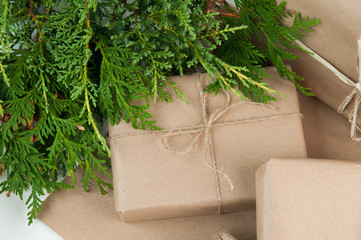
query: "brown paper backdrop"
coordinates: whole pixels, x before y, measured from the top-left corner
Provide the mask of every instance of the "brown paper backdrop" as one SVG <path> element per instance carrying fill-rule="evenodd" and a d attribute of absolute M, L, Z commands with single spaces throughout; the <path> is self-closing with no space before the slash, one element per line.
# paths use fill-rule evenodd
<path fill-rule="evenodd" d="M 116 212 L 112 193 L 102 197 L 95 188 L 87 194 L 80 188 L 73 190 L 56 192 L 46 200 L 39 218 L 46 224 L 66 240 L 93 239 L 151 240 L 176 239 L 194 240 L 199 239 L 211 239 L 212 234 L 222 229 L 230 232 L 242 240 L 256 239 L 256 220 L 254 211 L 235 213 L 222 216 L 207 216 L 135 223 L 130 224 L 122 223 Z M 361 143 L 354 143 L 349 136 L 349 123 L 332 109 L 313 97 L 307 97 L 300 95 L 301 110 L 303 114 L 303 122 L 307 148 L 310 157 L 314 158 L 356 160 L 361 159 Z"/>

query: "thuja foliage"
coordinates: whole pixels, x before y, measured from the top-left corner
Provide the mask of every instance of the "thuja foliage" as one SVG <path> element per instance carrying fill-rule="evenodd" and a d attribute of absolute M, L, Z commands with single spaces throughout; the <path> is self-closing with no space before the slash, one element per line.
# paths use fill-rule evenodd
<path fill-rule="evenodd" d="M 308 19 L 305 17 L 301 18 L 299 12 L 293 12 L 285 10 L 286 0 L 278 4 L 273 0 L 235 0 L 235 9 L 225 2 L 225 6 L 230 13 L 222 14 L 222 20 L 231 27 L 244 25 L 248 27 L 238 32 L 228 33 L 228 38 L 216 51 L 216 55 L 232 65 L 243 66 L 248 69 L 247 76 L 256 81 L 263 81 L 263 78 L 270 77 L 264 73 L 263 65 L 271 64 L 275 66 L 280 76 L 291 81 L 306 95 L 313 95 L 308 89 L 303 87 L 297 82 L 304 79 L 298 75 L 286 66 L 285 61 L 297 59 L 297 56 L 287 51 L 287 49 L 298 47 L 293 41 L 306 36 L 305 32 L 310 32 L 312 27 L 320 23 L 320 19 Z M 253 96 L 257 100 L 264 102 L 268 102 L 269 98 L 265 93 L 265 90 L 254 85 L 250 85 L 246 87 L 239 85 L 244 95 L 248 97 Z M 292 26 L 288 27 L 281 24 L 282 20 L 289 17 L 293 17 L 294 19 Z"/>
<path fill-rule="evenodd" d="M 284 46 L 291 46 L 293 39 L 303 36 L 301 30 L 307 30 L 317 22 L 296 19 L 292 28 L 283 27 L 277 22 L 285 15 L 284 4 L 277 5 L 271 1 L 235 1 L 239 12 L 230 11 L 228 17 L 218 13 L 218 1 L 188 0 L 144 0 L 140 1 L 110 0 L 15 0 L 11 1 L 1 0 L 0 11 L 0 122 L 1 175 L 5 172 L 7 177 L 0 185 L 0 193 L 13 193 L 23 198 L 23 192 L 30 189 L 31 193 L 26 202 L 29 208 L 29 224 L 41 208 L 40 196 L 47 192 L 73 187 L 58 181 L 58 177 L 69 175 L 75 181 L 74 173 L 78 167 L 86 170 L 81 182 L 86 191 L 94 180 L 103 194 L 111 185 L 97 176 L 96 171 L 108 175 L 110 150 L 99 129 L 101 120 L 107 118 L 111 124 L 117 124 L 122 118 L 137 128 L 158 129 L 147 110 L 151 101 L 171 101 L 165 89 L 172 88 L 177 96 L 186 100 L 175 84 L 169 80 L 168 75 L 203 71 L 216 78 L 206 90 L 218 93 L 221 89 L 232 91 L 242 99 L 254 97 L 263 103 L 273 99 L 265 93 L 275 93 L 263 80 L 264 75 L 261 64 L 269 59 L 278 69 L 281 75 L 294 82 L 298 77 L 284 67 L 283 59 L 295 57 L 284 51 Z M 250 40 L 255 36 L 267 36 L 269 47 L 262 49 L 254 46 Z M 133 104 L 141 99 L 145 100 L 143 105 Z"/>

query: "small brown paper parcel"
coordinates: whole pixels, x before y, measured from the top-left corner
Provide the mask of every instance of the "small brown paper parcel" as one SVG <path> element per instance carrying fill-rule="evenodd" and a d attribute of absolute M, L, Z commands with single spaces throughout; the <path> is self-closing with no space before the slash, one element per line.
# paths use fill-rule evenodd
<path fill-rule="evenodd" d="M 312 159 L 273 159 L 261 167 L 256 174 L 257 202 L 257 240 L 319 240 L 323 239 L 332 240 L 357 240 L 361 239 L 361 161 L 347 161 Z"/>
<path fill-rule="evenodd" d="M 310 54 L 297 48 L 288 50 L 300 57 L 298 60 L 289 62 L 293 70 L 305 79 L 301 83 L 303 86 L 311 88 L 316 97 L 346 117 L 352 123 L 351 138 L 355 141 L 360 142 L 361 138 L 356 136 L 357 125 L 361 127 L 361 113 L 358 109 L 361 94 L 360 75 L 358 71 L 360 62 L 357 61 L 360 54 L 360 45 L 358 40 L 361 35 L 361 1 L 357 0 L 330 0 L 326 1 L 312 0 L 288 0 L 286 8 L 292 12 L 297 11 L 301 11 L 302 17 L 322 19 L 322 22 L 313 28 L 313 32 L 303 39 L 301 43 L 297 41 L 295 43 L 315 54 Z M 291 25 L 294 19 L 290 19 L 284 22 L 287 25 Z"/>
<path fill-rule="evenodd" d="M 286 95 L 287 97 L 277 96 L 279 100 L 268 105 L 250 102 L 241 102 L 236 95 L 228 93 L 220 93 L 216 96 L 204 93 L 203 88 L 211 82 L 207 74 L 200 74 L 172 77 L 171 81 L 178 83 L 178 89 L 184 93 L 189 105 L 178 99 L 170 92 L 173 102 L 158 102 L 150 107 L 149 111 L 163 130 L 157 131 L 134 130 L 131 125 L 123 122 L 115 126 L 109 126 L 109 137 L 112 154 L 112 169 L 116 209 L 124 222 L 213 214 L 255 209 L 255 191 L 254 174 L 261 164 L 274 157 L 290 157 L 297 158 L 306 157 L 306 150 L 296 89 L 293 84 L 278 77 L 276 70 L 272 67 L 266 71 L 271 77 L 268 82 L 270 87 Z"/>

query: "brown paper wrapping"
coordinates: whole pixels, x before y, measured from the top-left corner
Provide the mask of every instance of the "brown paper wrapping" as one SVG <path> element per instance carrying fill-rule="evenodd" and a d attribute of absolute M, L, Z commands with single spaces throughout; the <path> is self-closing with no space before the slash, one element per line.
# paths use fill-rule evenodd
<path fill-rule="evenodd" d="M 361 33 L 361 17 L 360 13 L 361 9 L 361 1 L 357 0 L 330 0 L 326 1 L 310 0 L 288 0 L 286 9 L 300 11 L 303 17 L 322 19 L 322 23 L 314 27 L 312 32 L 306 38 L 302 39 L 303 43 L 317 53 L 331 64 L 342 73 L 356 83 L 358 82 L 357 61 L 358 56 L 357 49 L 357 40 Z M 300 83 L 306 87 L 310 87 L 315 96 L 337 111 L 344 100 L 344 99 L 355 89 L 341 81 L 338 77 L 308 54 L 298 49 L 295 49 L 290 51 L 301 57 L 298 60 L 289 62 L 293 70 L 306 79 Z M 354 107 L 354 99 L 344 111 L 343 114 L 347 119 Z M 357 121 L 358 125 L 361 126 L 361 113 L 359 111 Z M 288 25 L 294 20 L 290 19 L 285 23 Z"/>
<path fill-rule="evenodd" d="M 361 181 L 361 162 L 308 159 L 299 160 L 289 159 L 273 159 L 261 167 L 256 173 L 257 195 L 257 240 L 318 240 L 322 239 L 333 240 L 345 239 L 350 240 L 361 240 L 361 193 L 360 189 Z"/>
<path fill-rule="evenodd" d="M 240 212 L 218 216 L 214 215 L 196 217 L 172 219 L 144 222 L 122 223 L 119 218 L 114 206 L 114 196 L 112 191 L 103 197 L 94 185 L 89 193 L 84 192 L 79 185 L 76 189 L 56 192 L 48 197 L 42 207 L 42 211 L 38 218 L 62 237 L 67 240 L 76 240 L 83 239 L 94 240 L 103 239 L 146 240 L 185 239 L 189 240 L 210 239 L 213 234 L 222 230 L 229 232 L 240 240 L 250 240 L 255 239 L 256 231 L 256 222 L 255 211 Z M 360 145 L 351 140 L 348 133 L 349 125 L 342 115 L 338 114 L 332 109 L 313 97 L 307 97 L 300 94 L 301 111 L 303 115 L 303 124 L 308 155 L 313 158 L 336 159 L 359 160 L 361 153 Z"/>
<path fill-rule="evenodd" d="M 216 164 L 212 166 L 211 149 L 207 144 L 205 134 L 201 135 L 197 132 L 192 134 L 182 134 L 168 139 L 167 147 L 161 142 L 169 135 L 180 131 L 155 132 L 146 135 L 143 130 L 135 130 L 128 124 L 123 122 L 116 126 L 110 126 L 109 131 L 112 153 L 112 167 L 114 182 L 116 208 L 124 222 L 212 214 L 217 214 L 220 201 L 222 205 L 222 212 L 255 209 L 255 201 L 254 173 L 260 165 L 273 157 L 306 157 L 306 152 L 296 89 L 291 83 L 278 77 L 274 67 L 266 70 L 272 76 L 268 83 L 271 87 L 287 95 L 287 97 L 279 97 L 279 101 L 271 103 L 272 108 L 268 106 L 243 102 L 225 113 L 210 128 L 210 138 L 212 139 Z M 163 103 L 159 102 L 151 107 L 150 111 L 156 118 L 158 126 L 164 129 L 184 128 L 188 127 L 199 126 L 203 124 L 201 97 L 197 89 L 197 78 L 200 76 L 209 82 L 208 74 L 196 75 L 173 77 L 172 81 L 179 83 L 179 89 L 184 93 L 190 104 L 186 105 L 182 100 L 176 99 L 171 103 Z M 225 94 L 216 95 L 206 95 L 206 106 L 209 116 L 224 105 L 226 101 Z M 170 146 L 176 151 L 182 151 L 198 136 L 199 140 L 189 152 L 181 154 L 165 150 Z M 231 104 L 241 103 L 235 95 L 231 95 Z M 234 187 L 232 192 L 227 178 L 228 176 Z M 229 123 L 229 125 L 217 125 L 217 124 Z M 219 186 L 219 197 L 216 193 Z"/>

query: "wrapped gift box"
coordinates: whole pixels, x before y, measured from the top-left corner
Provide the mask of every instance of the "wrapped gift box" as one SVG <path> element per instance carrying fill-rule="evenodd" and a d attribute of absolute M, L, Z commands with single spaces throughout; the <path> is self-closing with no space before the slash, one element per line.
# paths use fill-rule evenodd
<path fill-rule="evenodd" d="M 277 96 L 279 100 L 268 105 L 256 103 L 242 102 L 236 96 L 223 93 L 216 95 L 204 95 L 203 88 L 211 81 L 206 73 L 172 78 L 189 102 L 189 106 L 170 92 L 174 102 L 158 102 L 152 105 L 150 110 L 162 131 L 147 131 L 133 129 L 131 125 L 123 122 L 115 126 L 109 126 L 109 131 L 111 146 L 116 208 L 124 222 L 145 220 L 221 213 L 255 209 L 255 192 L 254 173 L 259 166 L 273 157 L 288 157 L 301 158 L 306 157 L 306 151 L 296 89 L 292 83 L 279 78 L 274 67 L 266 69 L 271 78 L 268 82 L 271 87 L 286 95 L 287 97 Z"/>
<path fill-rule="evenodd" d="M 309 34 L 306 38 L 302 39 L 303 43 L 323 58 L 348 78 L 356 84 L 359 82 L 358 66 L 358 47 L 357 40 L 361 35 L 361 31 L 359 26 L 361 22 L 361 1 L 357 0 L 330 0 L 326 1 L 312 0 L 288 0 L 286 8 L 291 11 L 301 11 L 302 17 L 322 19 L 322 22 L 313 28 L 313 32 Z M 301 57 L 298 60 L 289 62 L 293 70 L 306 79 L 301 84 L 312 89 L 315 96 L 337 111 L 343 102 L 356 88 L 356 86 L 351 86 L 340 80 L 341 79 L 309 54 L 297 48 L 290 51 Z M 348 119 L 354 108 L 355 98 L 353 100 L 342 113 Z M 361 127 L 361 111 L 357 116 L 357 123 Z M 284 24 L 291 25 L 294 19 L 288 19 Z M 361 88 L 356 91 L 360 92 Z M 276 1 L 281 2 L 281 0 Z"/>
<path fill-rule="evenodd" d="M 361 239 L 361 227 L 361 162 L 349 161 L 306 159 L 299 160 L 291 159 L 274 159 L 263 165 L 256 173 L 257 199 L 257 240 L 318 240 L 322 239 L 333 240 L 345 239 L 350 240 L 356 240 Z"/>

